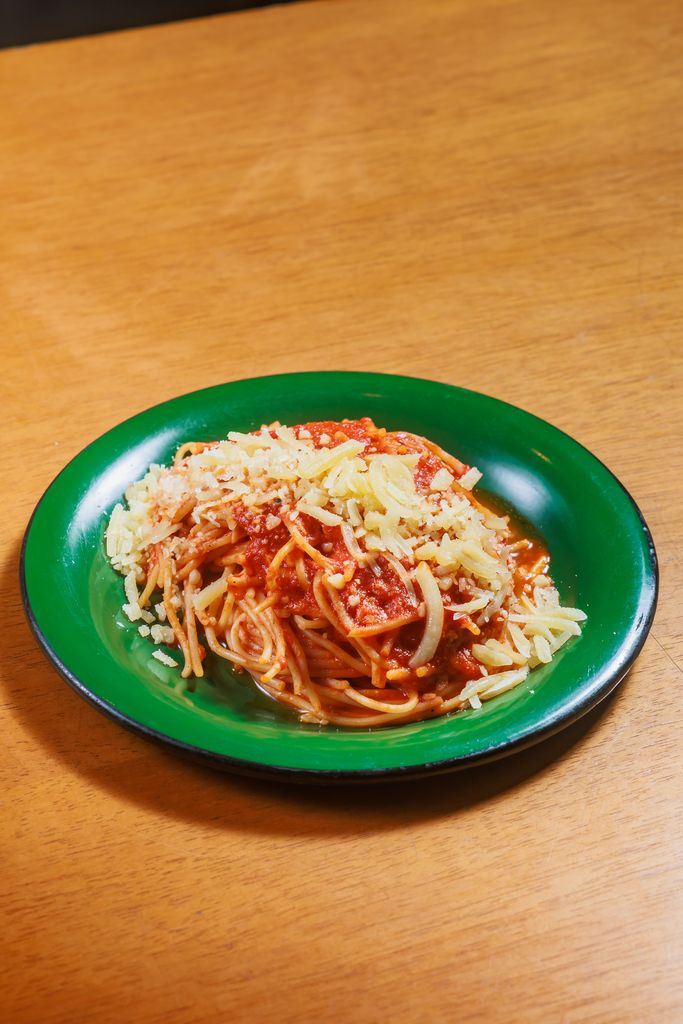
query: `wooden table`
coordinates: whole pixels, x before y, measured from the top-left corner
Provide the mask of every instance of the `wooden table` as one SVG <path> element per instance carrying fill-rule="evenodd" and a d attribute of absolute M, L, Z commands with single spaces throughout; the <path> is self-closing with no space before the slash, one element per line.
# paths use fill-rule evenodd
<path fill-rule="evenodd" d="M 12 1022 L 442 1022 L 674 1024 L 683 1020 L 682 733 L 683 220 L 682 11 L 679 3 L 430 0 L 317 2 L 1 53 L 2 287 L 3 530 L 2 759 L 3 1019 Z M 330 791 L 251 782 L 190 766 L 118 728 L 69 691 L 39 652 L 22 615 L 17 580 L 19 544 L 32 507 L 59 468 L 96 435 L 147 405 L 211 383 L 268 372 L 332 367 L 398 371 L 465 385 L 520 404 L 571 433 L 603 459 L 631 490 L 653 529 L 663 572 L 659 612 L 650 638 L 627 681 L 598 712 L 542 747 L 487 768 L 410 784 Z"/>

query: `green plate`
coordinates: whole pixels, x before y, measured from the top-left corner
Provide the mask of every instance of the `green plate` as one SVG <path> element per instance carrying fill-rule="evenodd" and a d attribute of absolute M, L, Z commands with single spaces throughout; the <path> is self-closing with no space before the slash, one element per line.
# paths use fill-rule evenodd
<path fill-rule="evenodd" d="M 109 431 L 76 456 L 53 482 L 37 506 L 24 538 L 21 574 L 25 609 L 38 641 L 64 678 L 84 697 L 125 726 L 201 758 L 245 773 L 325 781 L 420 775 L 489 760 L 537 741 L 576 720 L 619 684 L 639 652 L 651 625 L 657 597 L 657 563 L 650 532 L 632 499 L 611 472 L 582 446 L 549 424 L 513 406 L 478 393 L 425 380 L 379 374 L 330 372 L 291 374 L 236 381 L 186 395 L 149 409 Z M 224 660 L 210 666 L 208 678 L 189 694 L 177 674 L 152 658 L 153 648 L 122 615 L 123 581 L 108 565 L 102 543 L 106 517 L 129 483 L 141 477 L 151 462 L 165 462 L 183 440 L 223 438 L 230 429 L 248 431 L 276 419 L 288 424 L 320 419 L 358 418 L 364 414 L 390 429 L 403 428 L 426 436 L 483 472 L 485 488 L 529 521 L 550 548 L 552 572 L 564 603 L 584 609 L 589 614 L 582 636 L 569 642 L 549 665 L 534 670 L 524 685 L 474 710 L 415 724 L 362 731 L 303 725 L 230 671 Z"/>

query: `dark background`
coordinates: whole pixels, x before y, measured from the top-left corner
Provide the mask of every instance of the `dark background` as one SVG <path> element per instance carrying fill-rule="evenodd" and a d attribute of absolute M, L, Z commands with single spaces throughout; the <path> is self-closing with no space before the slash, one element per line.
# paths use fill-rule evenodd
<path fill-rule="evenodd" d="M 292 0 L 135 0 L 33 0 L 0 0 L 0 48 L 97 33 L 257 7 L 269 6 L 275 2 L 292 2 Z"/>

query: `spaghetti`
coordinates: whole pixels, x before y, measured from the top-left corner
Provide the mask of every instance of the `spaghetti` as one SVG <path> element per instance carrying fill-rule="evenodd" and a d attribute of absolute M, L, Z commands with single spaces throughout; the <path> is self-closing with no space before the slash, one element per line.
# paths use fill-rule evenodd
<path fill-rule="evenodd" d="M 114 567 L 125 576 L 125 614 L 154 642 L 181 654 L 183 678 L 202 677 L 209 652 L 250 676 L 264 693 L 294 710 L 304 722 L 359 727 L 406 723 L 474 706 L 520 684 L 537 664 L 547 663 L 566 641 L 579 634 L 584 612 L 563 606 L 548 574 L 549 556 L 539 541 L 519 535 L 508 519 L 481 503 L 471 491 L 482 475 L 427 440 L 405 431 L 387 432 L 367 418 L 284 427 L 277 422 L 250 434 L 231 432 L 224 441 L 184 443 L 169 468 L 154 465 L 113 510 L 106 532 L 107 553 Z M 158 648 L 156 658 L 172 665 L 175 660 Z"/>

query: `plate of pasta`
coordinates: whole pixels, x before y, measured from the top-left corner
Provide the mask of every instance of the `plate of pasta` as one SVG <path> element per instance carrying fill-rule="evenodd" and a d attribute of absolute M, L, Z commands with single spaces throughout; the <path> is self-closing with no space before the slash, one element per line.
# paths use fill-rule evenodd
<path fill-rule="evenodd" d="M 99 438 L 69 463 L 41 498 L 25 535 L 21 567 L 24 604 L 37 639 L 58 671 L 82 696 L 122 724 L 201 759 L 248 774 L 326 781 L 401 777 L 443 771 L 499 757 L 548 736 L 592 708 L 622 680 L 647 637 L 657 598 L 657 564 L 652 539 L 638 508 L 614 475 L 586 449 L 556 428 L 513 405 L 460 387 L 384 374 L 331 372 L 290 374 L 231 382 L 171 400 L 133 417 Z"/>

